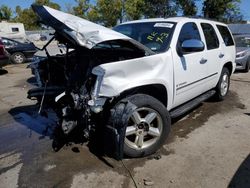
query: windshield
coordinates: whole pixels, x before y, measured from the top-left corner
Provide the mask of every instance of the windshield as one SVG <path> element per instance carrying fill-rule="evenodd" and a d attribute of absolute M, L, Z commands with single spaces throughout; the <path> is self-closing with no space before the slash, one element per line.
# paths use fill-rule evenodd
<path fill-rule="evenodd" d="M 153 51 L 158 53 L 166 51 L 166 50 L 169 46 L 170 40 L 171 42 L 171 38 L 175 25 L 175 23 L 169 22 L 147 22 L 143 23 L 136 23 L 126 24 L 120 25 L 115 27 L 114 30 L 128 36 L 141 43 L 152 50 Z"/>
<path fill-rule="evenodd" d="M 250 47 L 250 37 L 235 37 L 236 47 Z"/>

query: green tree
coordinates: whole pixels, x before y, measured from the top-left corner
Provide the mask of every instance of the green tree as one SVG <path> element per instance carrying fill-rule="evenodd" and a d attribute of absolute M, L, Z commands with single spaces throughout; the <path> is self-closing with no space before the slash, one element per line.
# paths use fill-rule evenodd
<path fill-rule="evenodd" d="M 74 13 L 73 7 L 71 3 L 66 3 L 65 5 L 65 9 L 67 13 L 71 14 L 75 14 Z"/>
<path fill-rule="evenodd" d="M 118 20 L 121 19 L 122 11 L 122 1 L 120 0 L 97 0 L 96 6 L 92 7 L 88 15 L 92 20 L 93 22 L 93 19 L 97 19 L 96 22 L 100 23 L 106 26 L 107 27 L 111 27 L 115 25 L 116 25 Z"/>
<path fill-rule="evenodd" d="M 239 4 L 242 1 L 240 0 L 204 0 L 203 5 L 203 11 L 204 17 L 214 19 L 221 21 L 226 21 L 226 22 L 230 20 L 230 18 L 236 17 L 240 17 Z"/>
<path fill-rule="evenodd" d="M 181 10 L 183 15 L 186 16 L 195 16 L 197 13 L 197 8 L 195 2 L 195 0 L 177 0 L 176 2 L 178 6 Z"/>
<path fill-rule="evenodd" d="M 60 10 L 61 9 L 60 5 L 49 0 L 35 0 L 34 4 L 43 5 L 45 5 L 55 9 Z"/>
<path fill-rule="evenodd" d="M 20 6 L 16 6 L 15 11 L 16 14 L 21 14 L 22 10 Z"/>
<path fill-rule="evenodd" d="M 228 23 L 235 23 L 242 22 L 243 20 L 243 15 L 241 13 L 239 6 L 238 6 L 233 3 L 231 4 L 229 4 L 228 8 L 226 10 L 224 16 L 224 20 L 222 20 Z"/>
<path fill-rule="evenodd" d="M 21 9 L 20 5 L 19 7 L 18 5 L 15 10 L 16 14 L 16 16 L 14 19 L 14 21 L 23 23 L 25 27 L 26 30 L 33 30 L 38 29 L 40 28 L 39 19 L 32 9 L 30 8 Z M 49 0 L 35 0 L 34 4 L 41 5 L 45 5 L 50 7 L 56 9 L 60 10 L 60 6 L 56 3 L 53 2 Z"/>
<path fill-rule="evenodd" d="M 146 18 L 162 17 L 173 16 L 177 15 L 177 11 L 178 7 L 176 5 L 174 0 L 153 0 L 149 1 L 145 1 L 145 10 L 144 14 Z"/>
<path fill-rule="evenodd" d="M 142 17 L 145 10 L 145 0 L 126 0 L 125 2 L 125 6 L 124 6 L 127 18 L 130 20 L 136 20 L 141 18 Z"/>
<path fill-rule="evenodd" d="M 87 16 L 87 13 L 90 8 L 90 5 L 89 0 L 75 0 L 77 4 L 77 6 L 73 7 L 73 11 L 74 15 L 84 18 L 88 17 Z"/>
<path fill-rule="evenodd" d="M 23 23 L 26 30 L 34 30 L 39 28 L 38 21 L 37 23 L 38 19 L 37 17 L 31 8 L 20 9 L 22 8 L 19 6 L 17 6 L 16 9 L 16 18 L 15 16 L 14 21 L 18 22 Z"/>
<path fill-rule="evenodd" d="M 92 8 L 88 11 L 87 15 L 87 19 L 93 22 L 100 23 L 101 23 L 102 18 L 101 20 L 100 15 L 96 6 L 95 6 L 91 7 Z"/>
<path fill-rule="evenodd" d="M 12 9 L 5 5 L 2 5 L 0 8 L 0 20 L 5 20 L 9 21 L 11 18 L 13 14 Z"/>

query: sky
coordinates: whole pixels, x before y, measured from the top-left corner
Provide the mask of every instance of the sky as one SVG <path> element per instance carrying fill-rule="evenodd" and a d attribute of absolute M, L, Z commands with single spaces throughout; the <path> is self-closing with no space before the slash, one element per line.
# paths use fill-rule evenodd
<path fill-rule="evenodd" d="M 26 8 L 30 6 L 34 1 L 35 0 L 0 0 L 0 6 L 2 5 L 6 5 L 10 7 L 14 10 L 15 10 L 15 7 L 19 5 L 20 6 L 23 8 Z M 241 12 L 245 20 L 250 20 L 250 0 L 241 0 L 240 6 Z M 58 3 L 61 7 L 63 11 L 65 9 L 65 5 L 66 3 L 71 4 L 74 6 L 75 5 L 75 1 L 73 0 L 51 0 L 56 3 Z M 198 13 L 199 14 L 201 14 L 202 4 L 203 1 L 201 0 L 196 2 L 199 10 Z M 94 2 L 94 0 L 91 1 Z"/>

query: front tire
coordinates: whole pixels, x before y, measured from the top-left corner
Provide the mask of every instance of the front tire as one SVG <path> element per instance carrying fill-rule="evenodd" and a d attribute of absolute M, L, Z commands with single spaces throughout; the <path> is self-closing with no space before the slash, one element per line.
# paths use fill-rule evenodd
<path fill-rule="evenodd" d="M 215 97 L 216 100 L 220 101 L 224 100 L 224 99 L 227 94 L 229 90 L 230 82 L 230 73 L 228 68 L 224 67 L 223 67 L 219 81 L 216 87 L 215 88 L 216 92 Z"/>
<path fill-rule="evenodd" d="M 13 54 L 12 53 L 11 58 L 12 62 L 16 64 L 21 64 L 25 62 L 26 60 L 26 59 L 23 53 L 17 52 Z"/>
<path fill-rule="evenodd" d="M 162 145 L 165 141 L 170 131 L 170 127 L 171 123 L 169 114 L 165 106 L 161 102 L 154 98 L 148 95 L 142 94 L 137 94 L 124 99 L 133 104 L 133 108 L 127 106 L 126 108 L 132 108 L 124 110 L 124 112 L 131 112 L 123 115 L 127 116 L 126 117 L 126 128 L 124 142 L 124 147 L 123 151 L 126 156 L 133 157 L 143 157 L 151 154 L 156 152 Z M 122 122 L 117 121 L 117 117 L 111 117 L 112 121 L 118 124 Z"/>

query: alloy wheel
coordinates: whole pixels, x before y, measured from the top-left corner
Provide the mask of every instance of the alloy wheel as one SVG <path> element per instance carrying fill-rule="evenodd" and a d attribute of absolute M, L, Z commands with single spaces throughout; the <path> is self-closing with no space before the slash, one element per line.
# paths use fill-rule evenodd
<path fill-rule="evenodd" d="M 128 125 L 126 129 L 125 145 L 126 144 L 131 148 L 138 150 L 147 148 L 155 144 L 160 137 L 162 133 L 163 127 L 163 122 L 161 117 L 159 113 L 156 111 L 150 108 L 146 107 L 142 107 L 140 108 L 139 108 L 134 111 L 129 119 Z"/>
<path fill-rule="evenodd" d="M 227 93 L 229 85 L 229 78 L 227 74 L 224 74 L 221 81 L 221 87 L 220 88 L 222 97 L 223 95 L 224 97 Z"/>

